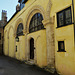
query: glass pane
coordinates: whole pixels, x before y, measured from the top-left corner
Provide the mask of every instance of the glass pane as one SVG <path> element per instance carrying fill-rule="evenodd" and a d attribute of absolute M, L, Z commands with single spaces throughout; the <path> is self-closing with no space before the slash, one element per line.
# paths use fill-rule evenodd
<path fill-rule="evenodd" d="M 38 25 L 40 25 L 40 22 L 38 18 Z"/>
<path fill-rule="evenodd" d="M 33 28 L 36 30 L 34 31 L 37 31 L 37 27 Z"/>
<path fill-rule="evenodd" d="M 30 23 L 30 27 L 29 27 L 31 32 L 39 30 L 44 28 L 43 24 L 42 23 L 43 18 L 41 14 L 39 13 L 35 14 L 32 18 Z"/>
<path fill-rule="evenodd" d="M 41 18 L 38 18 L 38 25 L 41 25 L 42 23 L 42 22 Z"/>
<path fill-rule="evenodd" d="M 35 14 L 34 17 L 34 19 L 37 19 L 37 14 Z"/>
<path fill-rule="evenodd" d="M 38 28 L 39 31 L 41 29 L 41 25 L 39 25 Z"/>
<path fill-rule="evenodd" d="M 64 47 L 64 44 L 62 43 L 61 42 L 60 47 L 63 51 Z"/>
<path fill-rule="evenodd" d="M 20 4 L 20 10 L 24 8 L 23 7 L 26 5 L 23 3 L 25 1 L 23 0 L 22 0 Z"/>
<path fill-rule="evenodd" d="M 17 34 L 18 36 L 23 34 L 23 24 L 19 24 L 17 30 Z"/>
<path fill-rule="evenodd" d="M 35 26 L 37 26 L 37 19 L 35 19 Z"/>
<path fill-rule="evenodd" d="M 38 17 L 40 17 L 40 13 L 38 13 Z"/>
<path fill-rule="evenodd" d="M 19 32 L 22 32 L 23 30 L 23 25 L 21 24 L 19 24 Z"/>
<path fill-rule="evenodd" d="M 32 28 L 31 30 L 33 33 L 34 29 L 34 28 Z"/>
<path fill-rule="evenodd" d="M 41 26 L 42 29 L 44 29 L 43 23 Z"/>
<path fill-rule="evenodd" d="M 58 16 L 59 26 L 60 26 L 64 25 L 64 23 L 63 19 L 64 21 L 63 12 L 59 13 Z"/>
<path fill-rule="evenodd" d="M 34 21 L 32 21 L 32 23 L 31 27 L 34 27 Z"/>
<path fill-rule="evenodd" d="M 22 4 L 24 1 L 26 0 L 22 0 Z"/>
<path fill-rule="evenodd" d="M 70 9 L 69 9 L 65 11 L 66 19 L 66 24 L 70 24 L 71 22 L 71 13 Z"/>

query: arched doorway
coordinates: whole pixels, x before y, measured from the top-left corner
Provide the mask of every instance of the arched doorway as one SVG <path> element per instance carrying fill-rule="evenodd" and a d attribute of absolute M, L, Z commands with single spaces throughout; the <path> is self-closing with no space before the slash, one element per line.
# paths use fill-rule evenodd
<path fill-rule="evenodd" d="M 34 59 L 34 39 L 32 37 L 30 40 L 30 59 Z"/>

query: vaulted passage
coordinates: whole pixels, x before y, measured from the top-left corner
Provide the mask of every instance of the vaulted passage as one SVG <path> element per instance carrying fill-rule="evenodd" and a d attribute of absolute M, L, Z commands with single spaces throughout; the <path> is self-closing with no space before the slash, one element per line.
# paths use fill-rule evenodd
<path fill-rule="evenodd" d="M 34 39 L 32 37 L 30 40 L 30 59 L 34 59 Z"/>

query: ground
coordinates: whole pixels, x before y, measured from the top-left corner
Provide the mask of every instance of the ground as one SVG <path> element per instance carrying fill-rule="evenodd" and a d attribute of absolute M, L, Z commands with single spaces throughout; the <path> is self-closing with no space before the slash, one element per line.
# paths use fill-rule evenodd
<path fill-rule="evenodd" d="M 0 56 L 0 75 L 54 75 L 56 74 L 52 74 L 38 67 L 34 66 L 28 65 L 15 59 L 8 57 L 4 56 Z"/>

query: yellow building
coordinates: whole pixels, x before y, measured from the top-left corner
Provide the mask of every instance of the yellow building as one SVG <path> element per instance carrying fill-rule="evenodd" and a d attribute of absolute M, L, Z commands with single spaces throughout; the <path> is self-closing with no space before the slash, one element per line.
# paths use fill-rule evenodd
<path fill-rule="evenodd" d="M 74 35 L 74 17 L 73 19 L 74 14 L 73 9 L 73 5 L 72 0 L 19 0 L 20 6 L 20 11 L 16 12 L 11 18 L 8 22 L 4 29 L 4 54 L 11 57 L 18 59 L 18 60 L 31 62 L 40 67 L 45 67 L 53 72 L 56 70 L 59 74 L 64 75 L 75 75 L 75 56 Z M 74 4 L 75 2 L 75 0 L 74 0 Z M 18 8 L 19 10 L 19 5 Z"/>

